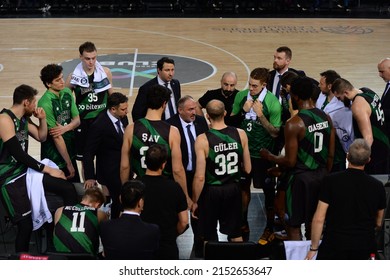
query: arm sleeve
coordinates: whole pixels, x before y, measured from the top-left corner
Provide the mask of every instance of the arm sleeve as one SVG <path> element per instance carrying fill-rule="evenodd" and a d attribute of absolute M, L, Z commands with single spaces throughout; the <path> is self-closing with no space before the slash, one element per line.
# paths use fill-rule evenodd
<path fill-rule="evenodd" d="M 4 146 L 9 152 L 18 162 L 22 162 L 24 164 L 28 167 L 40 172 L 44 169 L 45 165 L 36 160 L 25 152 L 20 145 L 18 141 L 16 136 L 14 136 L 5 142 L 4 141 Z"/>

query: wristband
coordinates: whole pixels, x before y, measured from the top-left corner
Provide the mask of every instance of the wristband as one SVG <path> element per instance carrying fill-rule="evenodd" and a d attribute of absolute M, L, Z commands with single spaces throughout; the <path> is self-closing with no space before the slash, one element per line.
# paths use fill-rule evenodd
<path fill-rule="evenodd" d="M 310 251 L 315 251 L 313 252 L 318 251 L 318 248 L 315 249 L 314 250 L 310 244 Z"/>

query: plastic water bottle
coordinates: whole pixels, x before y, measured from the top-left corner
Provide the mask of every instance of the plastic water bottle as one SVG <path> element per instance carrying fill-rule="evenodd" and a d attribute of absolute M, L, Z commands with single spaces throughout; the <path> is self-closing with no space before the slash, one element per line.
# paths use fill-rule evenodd
<path fill-rule="evenodd" d="M 375 253 L 371 253 L 370 256 L 369 260 L 375 260 Z"/>

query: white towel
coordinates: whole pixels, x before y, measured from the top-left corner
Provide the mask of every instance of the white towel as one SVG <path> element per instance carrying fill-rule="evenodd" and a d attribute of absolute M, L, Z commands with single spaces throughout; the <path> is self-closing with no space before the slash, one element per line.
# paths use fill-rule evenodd
<path fill-rule="evenodd" d="M 257 115 L 254 111 L 252 107 L 250 110 L 250 111 L 245 114 L 245 119 L 250 119 L 255 120 L 257 119 Z M 260 102 L 264 102 L 263 101 L 267 93 L 267 89 L 264 87 L 264 88 L 260 94 L 259 94 L 258 98 Z M 250 94 L 250 93 L 248 90 L 247 100 L 253 100 L 253 98 Z"/>
<path fill-rule="evenodd" d="M 284 244 L 286 256 L 286 260 L 304 260 L 310 248 L 311 243 L 311 239 L 306 241 L 284 241 Z M 315 260 L 317 255 L 317 253 L 314 258 Z M 320 242 L 321 244 L 321 239 Z"/>
<path fill-rule="evenodd" d="M 33 226 L 34 231 L 38 229 L 46 222 L 52 223 L 52 216 L 48 208 L 47 204 L 44 190 L 43 185 L 43 173 L 33 170 L 35 169 L 28 168 L 27 172 L 26 179 L 27 192 L 30 200 L 31 206 Z M 51 167 L 58 168 L 58 167 L 55 163 L 48 159 L 45 159 L 40 162 Z"/>
<path fill-rule="evenodd" d="M 94 76 L 94 80 L 93 80 L 95 85 L 94 90 L 95 93 L 98 93 L 107 90 L 112 87 L 108 80 L 106 72 L 104 70 L 101 64 L 97 61 L 96 60 L 95 67 Z M 84 88 L 88 88 L 90 87 L 87 74 L 84 70 L 82 66 L 82 65 L 81 61 L 76 67 L 73 72 L 72 74 L 70 83 L 73 85 L 77 85 Z M 101 82 L 105 80 L 107 80 L 106 82 Z"/>

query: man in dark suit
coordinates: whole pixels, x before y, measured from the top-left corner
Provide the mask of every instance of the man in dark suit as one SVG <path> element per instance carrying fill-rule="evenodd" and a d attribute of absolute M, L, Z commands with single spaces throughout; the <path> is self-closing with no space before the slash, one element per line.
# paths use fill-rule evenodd
<path fill-rule="evenodd" d="M 181 140 L 182 160 L 186 173 L 187 188 L 189 197 L 192 197 L 192 183 L 194 175 L 196 159 L 194 149 L 194 141 L 197 136 L 207 131 L 209 127 L 205 118 L 196 114 L 197 103 L 192 97 L 187 95 L 179 99 L 178 104 L 178 113 L 166 121 L 179 129 Z M 194 236 L 194 241 L 195 257 L 202 257 L 203 249 L 203 239 L 198 235 L 197 224 L 197 219 L 191 219 L 191 225 Z"/>
<path fill-rule="evenodd" d="M 121 259 L 125 260 L 136 259 L 140 260 L 156 258 L 156 253 L 159 248 L 160 231 L 158 225 L 143 222 L 140 216 L 144 205 L 144 199 L 145 185 L 140 181 L 132 180 L 125 183 L 122 188 L 120 197 L 124 211 L 120 218 L 103 222 L 100 227 L 100 234 L 106 259 L 117 260 Z"/>
<path fill-rule="evenodd" d="M 88 188 L 97 184 L 97 182 L 107 187 L 112 200 L 111 217 L 115 218 L 119 217 L 120 209 L 119 195 L 121 186 L 120 173 L 120 166 L 121 150 L 123 139 L 123 132 L 128 123 L 127 115 L 128 111 L 128 98 L 121 93 L 115 92 L 108 97 L 107 106 L 107 111 L 99 115 L 92 125 L 88 136 L 83 157 L 84 175 L 85 179 L 84 187 Z M 96 155 L 96 171 L 94 165 L 94 159 Z"/>
<path fill-rule="evenodd" d="M 385 81 L 386 85 L 383 93 L 381 97 L 381 102 L 383 111 L 385 116 L 385 120 L 387 131 L 388 136 L 390 136 L 390 58 L 384 58 L 379 62 L 378 67 L 378 72 L 380 77 Z"/>
<path fill-rule="evenodd" d="M 277 139 L 277 145 L 276 150 L 281 151 L 284 145 L 284 137 L 283 128 L 286 120 L 291 117 L 289 110 L 287 95 L 282 91 L 281 80 L 282 75 L 288 71 L 295 73 L 299 76 L 304 77 L 306 76 L 305 72 L 301 70 L 297 70 L 289 67 L 292 57 L 292 50 L 286 46 L 282 46 L 277 48 L 274 54 L 273 70 L 270 71 L 269 74 L 266 88 L 273 93 L 279 100 L 282 106 L 282 128 L 280 129 L 281 133 L 279 135 Z M 314 79 L 312 79 L 313 83 L 318 87 L 318 82 Z"/>
<path fill-rule="evenodd" d="M 269 74 L 269 78 L 267 84 L 267 89 L 279 98 L 280 102 L 281 101 L 279 93 L 281 89 L 280 80 L 281 75 L 283 75 L 286 71 L 290 71 L 294 72 L 300 76 L 306 76 L 304 71 L 294 69 L 289 67 L 292 57 L 292 52 L 290 48 L 286 46 L 282 46 L 277 48 L 274 55 L 273 70 Z"/>
<path fill-rule="evenodd" d="M 180 83 L 177 79 L 173 79 L 175 71 L 175 64 L 173 59 L 167 57 L 163 57 L 157 61 L 157 76 L 144 84 L 140 87 L 132 110 L 132 116 L 133 122 L 146 116 L 147 109 L 147 105 L 146 94 L 149 88 L 154 85 L 158 84 L 167 87 L 172 93 L 168 102 L 165 110 L 162 117 L 162 120 L 166 120 L 172 116 L 177 113 L 177 103 L 181 96 L 181 90 Z"/>

